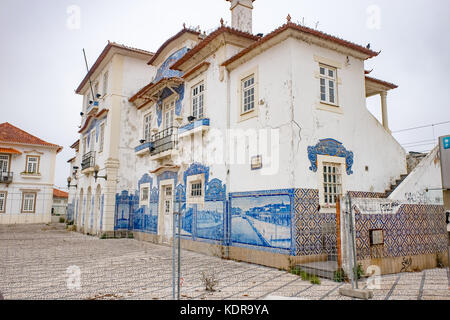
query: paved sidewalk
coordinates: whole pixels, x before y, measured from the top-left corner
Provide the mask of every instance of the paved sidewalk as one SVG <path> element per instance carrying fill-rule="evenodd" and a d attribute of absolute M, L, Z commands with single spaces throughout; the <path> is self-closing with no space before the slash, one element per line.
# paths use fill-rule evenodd
<path fill-rule="evenodd" d="M 172 248 L 138 241 L 132 239 L 102 240 L 72 232 L 67 232 L 62 225 L 31 225 L 27 226 L 0 226 L 0 291 L 6 299 L 171 299 L 172 293 Z M 347 300 L 352 298 L 340 296 L 339 291 L 340 284 L 329 280 L 321 279 L 321 285 L 314 285 L 284 271 L 241 262 L 229 261 L 192 252 L 182 251 L 182 299 L 263 299 L 268 296 L 301 299 L 334 300 Z M 398 300 L 450 300 L 449 282 L 447 269 L 435 269 L 417 273 L 407 273 L 382 277 L 380 289 L 374 291 L 374 299 Z M 202 271 L 213 272 L 219 281 L 216 292 L 207 294 L 201 280 Z M 77 290 L 77 270 L 80 270 L 80 286 Z"/>

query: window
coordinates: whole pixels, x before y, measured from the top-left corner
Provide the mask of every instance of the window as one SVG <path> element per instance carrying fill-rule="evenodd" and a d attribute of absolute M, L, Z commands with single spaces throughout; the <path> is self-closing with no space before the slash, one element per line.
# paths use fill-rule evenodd
<path fill-rule="evenodd" d="M 173 99 L 171 102 L 167 102 L 165 105 L 164 110 L 165 108 L 164 123 L 164 129 L 167 129 L 173 127 L 174 119 L 174 112 L 175 102 Z"/>
<path fill-rule="evenodd" d="M 172 201 L 172 188 L 173 187 L 169 186 L 165 188 L 165 202 L 164 200 L 165 206 L 165 212 L 166 214 L 170 214 L 171 213 Z"/>
<path fill-rule="evenodd" d="M 384 243 L 384 237 L 383 230 L 381 229 L 371 229 L 373 230 L 369 230 L 370 241 L 370 245 L 372 246 L 379 245 L 383 245 Z"/>
<path fill-rule="evenodd" d="M 83 140 L 83 155 L 85 155 L 87 150 L 87 137 L 84 137 Z"/>
<path fill-rule="evenodd" d="M 246 113 L 251 111 L 254 110 L 255 106 L 255 79 L 254 74 L 242 80 L 242 113 Z"/>
<path fill-rule="evenodd" d="M 336 86 L 337 72 L 335 68 L 327 67 L 329 66 L 320 65 L 320 91 L 321 101 L 325 103 L 337 105 L 336 92 Z"/>
<path fill-rule="evenodd" d="M 151 129 L 152 115 L 151 113 L 144 115 L 144 122 L 143 129 L 144 127 L 143 137 L 146 142 L 150 142 L 151 140 Z"/>
<path fill-rule="evenodd" d="M 34 213 L 35 211 L 35 205 L 36 197 L 36 193 L 23 193 L 22 198 L 22 213 Z"/>
<path fill-rule="evenodd" d="M 204 116 L 204 83 L 201 83 L 197 85 L 192 89 L 192 115 L 196 118 L 201 120 Z"/>
<path fill-rule="evenodd" d="M 202 182 L 198 182 L 200 181 L 191 183 L 191 197 L 197 197 L 195 198 L 202 197 Z"/>
<path fill-rule="evenodd" d="M 149 197 L 149 187 L 143 187 L 141 190 L 141 201 L 147 201 Z"/>
<path fill-rule="evenodd" d="M 108 71 L 106 71 L 103 76 L 103 95 L 104 97 L 107 93 L 108 87 L 108 81 L 109 75 Z"/>
<path fill-rule="evenodd" d="M 342 185 L 341 166 L 340 164 L 330 163 L 323 163 L 323 176 L 324 198 L 324 203 L 330 205 L 335 205 L 337 201 L 337 197 L 342 194 Z"/>
<path fill-rule="evenodd" d="M 103 124 L 105 123 L 101 124 L 100 129 L 100 139 L 99 152 L 103 152 L 104 144 L 104 138 L 105 124 Z"/>
<path fill-rule="evenodd" d="M 94 150 L 95 146 L 95 131 L 94 129 L 91 133 L 90 140 L 90 150 L 92 153 L 95 149 Z"/>
<path fill-rule="evenodd" d="M 0 175 L 3 172 L 8 172 L 9 162 L 9 155 L 0 155 Z"/>
<path fill-rule="evenodd" d="M 25 172 L 29 174 L 38 174 L 39 172 L 39 156 L 27 156 L 26 161 L 26 167 Z"/>
<path fill-rule="evenodd" d="M 0 213 L 4 213 L 6 208 L 6 204 L 7 192 L 0 192 Z"/>

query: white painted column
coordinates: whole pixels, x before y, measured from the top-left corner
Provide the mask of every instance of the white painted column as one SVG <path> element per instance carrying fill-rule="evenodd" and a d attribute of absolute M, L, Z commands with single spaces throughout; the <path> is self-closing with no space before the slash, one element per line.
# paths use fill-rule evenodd
<path fill-rule="evenodd" d="M 389 128 L 388 118 L 387 103 L 387 93 L 388 92 L 384 91 L 380 93 L 381 100 L 382 116 L 382 123 L 384 128 L 389 132 L 391 132 Z"/>

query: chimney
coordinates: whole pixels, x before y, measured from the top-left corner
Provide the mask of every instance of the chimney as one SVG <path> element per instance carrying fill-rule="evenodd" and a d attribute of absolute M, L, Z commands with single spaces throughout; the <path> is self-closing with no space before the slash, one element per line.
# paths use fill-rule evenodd
<path fill-rule="evenodd" d="M 231 3 L 230 9 L 232 13 L 232 27 L 241 31 L 252 33 L 252 18 L 253 2 L 256 0 L 225 0 Z"/>

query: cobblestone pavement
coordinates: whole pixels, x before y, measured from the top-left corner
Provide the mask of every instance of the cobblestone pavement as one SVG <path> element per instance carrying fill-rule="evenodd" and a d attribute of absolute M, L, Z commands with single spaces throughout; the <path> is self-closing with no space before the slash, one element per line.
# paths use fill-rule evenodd
<path fill-rule="evenodd" d="M 5 299 L 172 299 L 172 248 L 128 239 L 103 240 L 64 230 L 62 225 L 30 225 L 26 226 L 0 226 L 0 291 Z M 246 263 L 225 260 L 187 251 L 182 251 L 182 299 L 231 299 L 235 300 L 262 299 L 269 297 L 282 297 L 298 299 L 346 300 L 351 298 L 340 296 L 339 289 L 342 285 L 329 280 L 321 279 L 321 285 L 314 285 L 284 271 Z M 435 269 L 416 273 L 406 273 L 381 277 L 381 289 L 374 290 L 374 299 L 450 300 L 449 282 L 447 269 Z M 219 281 L 216 292 L 207 294 L 201 280 L 202 271 L 214 273 Z M 80 272 L 80 290 L 76 289 L 76 276 L 79 267 Z M 363 280 L 361 287 L 366 286 Z"/>

